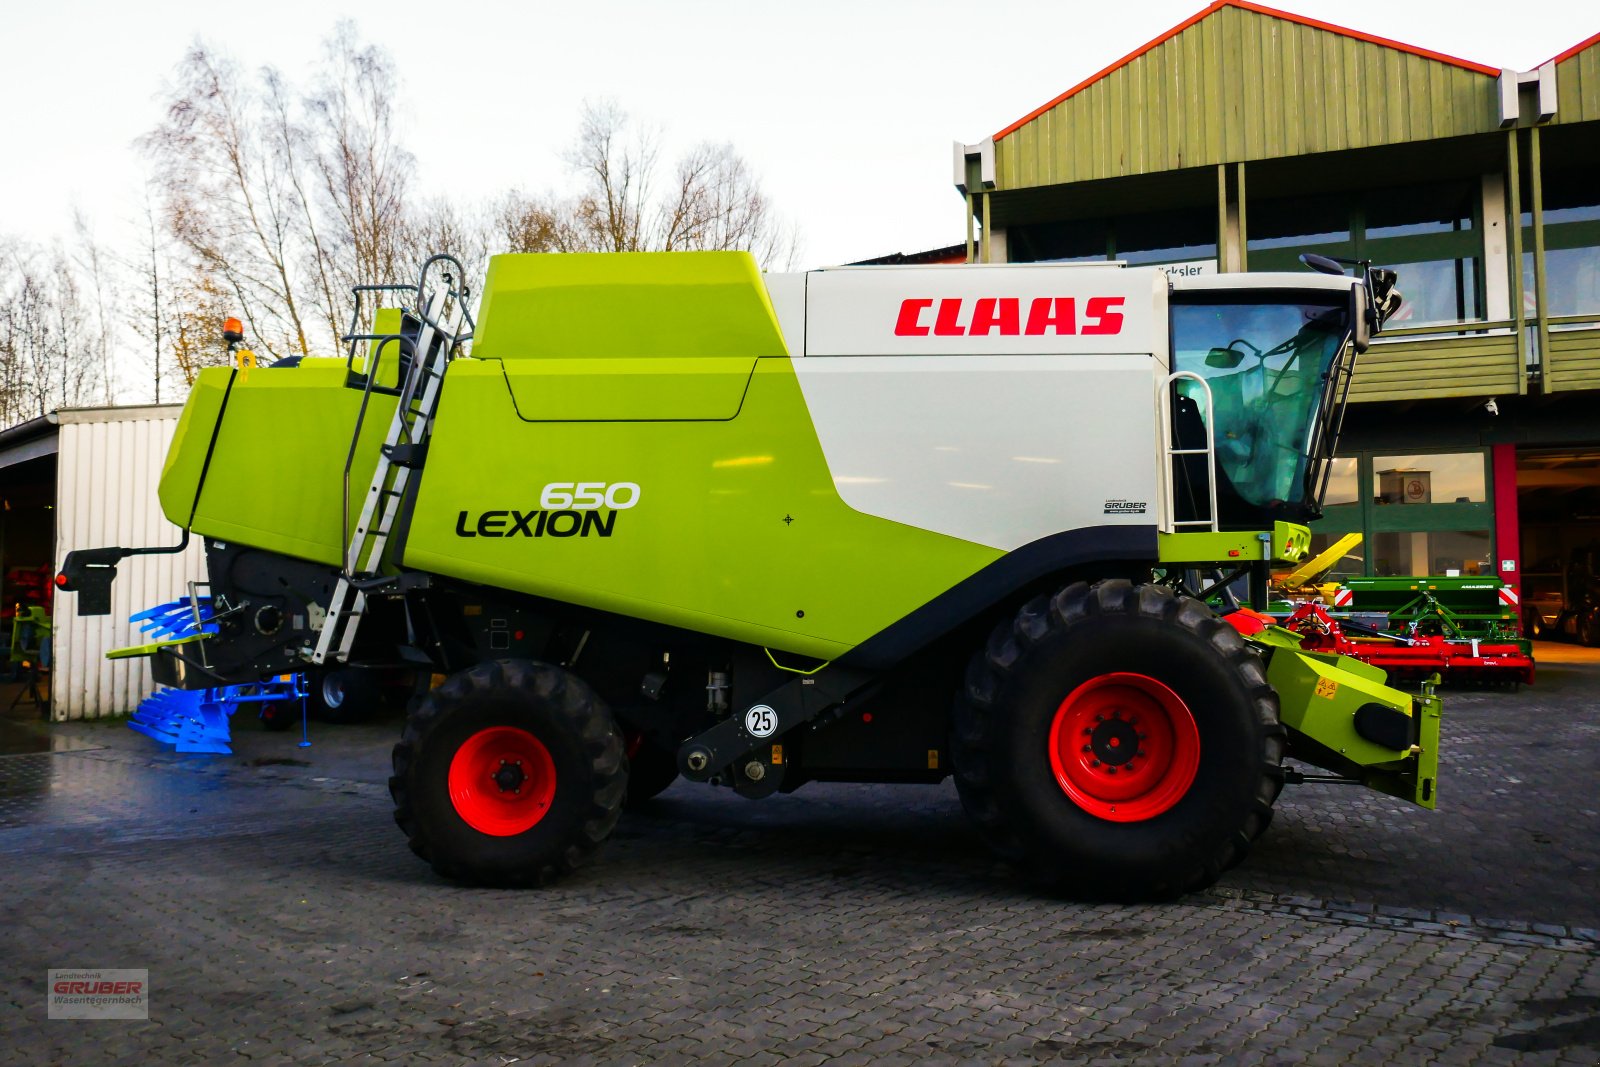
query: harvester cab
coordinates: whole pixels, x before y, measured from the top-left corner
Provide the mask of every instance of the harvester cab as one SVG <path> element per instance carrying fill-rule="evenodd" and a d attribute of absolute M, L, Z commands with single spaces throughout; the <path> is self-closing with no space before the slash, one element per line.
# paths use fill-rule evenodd
<path fill-rule="evenodd" d="M 1264 606 L 1271 569 L 1305 559 L 1355 362 L 1395 301 L 1388 273 L 1227 275 L 1174 280 L 1158 269 L 1074 265 L 847 268 L 764 276 L 744 253 L 495 256 L 474 316 L 459 264 L 436 256 L 415 286 L 360 291 L 346 358 L 203 371 L 185 408 L 158 491 L 167 517 L 206 543 L 211 628 L 189 641 L 140 647 L 164 683 L 202 689 L 335 665 L 447 676 L 413 710 L 394 756 L 396 815 L 414 850 L 451 878 L 502 885 L 541 884 L 581 863 L 608 834 L 624 802 L 641 803 L 681 776 L 760 798 L 814 781 L 938 782 L 953 774 L 963 802 L 1004 856 L 1049 885 L 1100 896 L 1160 898 L 1210 883 L 1264 830 L 1292 757 L 1427 807 L 1434 806 L 1439 702 L 1388 688 L 1381 670 L 1299 647 L 1299 638 L 1241 610 L 1218 619 L 1204 599 L 1237 580 Z M 92 566 L 103 583 L 126 548 L 68 557 L 67 590 Z M 290 417 L 304 430 L 269 456 L 255 445 Z"/>

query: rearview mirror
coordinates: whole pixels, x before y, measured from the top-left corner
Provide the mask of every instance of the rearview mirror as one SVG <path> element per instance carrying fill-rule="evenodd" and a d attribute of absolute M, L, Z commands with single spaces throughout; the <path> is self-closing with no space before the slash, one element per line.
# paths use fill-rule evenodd
<path fill-rule="evenodd" d="M 1231 348 L 1214 348 L 1210 349 L 1205 361 L 1206 366 L 1217 369 L 1233 369 L 1240 365 L 1244 357 L 1243 353 Z"/>

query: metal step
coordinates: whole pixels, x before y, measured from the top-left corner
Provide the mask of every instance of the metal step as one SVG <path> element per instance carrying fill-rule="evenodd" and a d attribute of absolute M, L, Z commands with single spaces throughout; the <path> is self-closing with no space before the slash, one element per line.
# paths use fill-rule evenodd
<path fill-rule="evenodd" d="M 429 267 L 443 258 L 460 270 L 459 262 L 436 256 L 425 265 L 415 293 L 421 324 L 415 345 L 413 361 L 403 381 L 390 424 L 378 452 L 372 479 L 343 558 L 343 564 L 312 659 L 315 664 L 346 661 L 353 646 L 360 618 L 365 614 L 366 592 L 350 584 L 353 576 L 378 576 L 412 473 L 422 468 L 445 369 L 459 346 L 470 337 L 471 318 L 464 306 L 467 294 L 447 285 L 429 292 L 425 288 Z M 351 329 L 352 364 L 356 345 L 376 339 Z M 349 466 L 362 428 L 358 419 L 346 468 L 347 498 Z M 396 448 L 406 463 L 395 462 Z"/>

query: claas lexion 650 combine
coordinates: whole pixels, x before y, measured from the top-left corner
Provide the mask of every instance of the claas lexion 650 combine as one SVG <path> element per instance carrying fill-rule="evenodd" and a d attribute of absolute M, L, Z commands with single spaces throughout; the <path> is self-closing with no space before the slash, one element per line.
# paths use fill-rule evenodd
<path fill-rule="evenodd" d="M 1051 887 L 1096 897 L 1161 899 L 1212 883 L 1264 831 L 1285 780 L 1351 780 L 1432 808 L 1438 755 L 1439 703 L 1387 687 L 1382 672 L 1347 658 L 1299 650 L 1297 637 L 1269 626 L 1242 637 L 1235 589 L 1264 606 L 1271 566 L 1305 558 L 1355 359 L 1398 300 L 1391 271 L 1232 275 L 1171 280 L 1162 270 L 1077 265 L 849 268 L 764 276 L 744 253 L 501 255 L 491 261 L 475 321 L 458 263 L 435 256 L 413 286 L 362 289 L 356 299 L 397 305 L 352 339 L 348 357 L 203 371 L 185 407 L 158 489 L 166 517 L 205 542 L 211 621 L 183 639 L 140 648 L 167 685 L 206 687 L 340 665 L 448 676 L 415 704 L 392 760 L 396 816 L 413 849 L 446 877 L 488 885 L 539 885 L 583 862 L 610 833 L 625 802 L 649 798 L 680 776 L 761 799 L 815 781 L 935 783 L 952 774 L 964 805 L 1005 858 Z M 105 613 L 117 562 L 148 547 L 73 552 L 61 577 L 84 611 Z M 1327 772 L 1288 769 L 1286 756 Z"/>

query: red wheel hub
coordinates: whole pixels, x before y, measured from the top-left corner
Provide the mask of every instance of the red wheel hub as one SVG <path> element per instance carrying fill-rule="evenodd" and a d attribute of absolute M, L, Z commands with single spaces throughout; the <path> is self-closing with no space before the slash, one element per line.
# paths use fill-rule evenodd
<path fill-rule="evenodd" d="M 555 796 L 556 770 L 548 750 L 533 734 L 516 727 L 499 726 L 483 729 L 467 738 L 452 758 L 448 773 L 448 790 L 455 810 L 472 829 L 494 836 L 512 836 L 529 830 L 546 815 Z"/>
<path fill-rule="evenodd" d="M 1184 796 L 1195 779 L 1200 755 L 1199 731 L 1185 702 L 1165 684 L 1143 674 L 1117 672 L 1097 676 L 1076 687 L 1058 706 L 1049 734 L 1049 753 L 1056 780 L 1068 797 L 1086 812 L 1111 822 L 1145 821 L 1169 810 Z"/>

